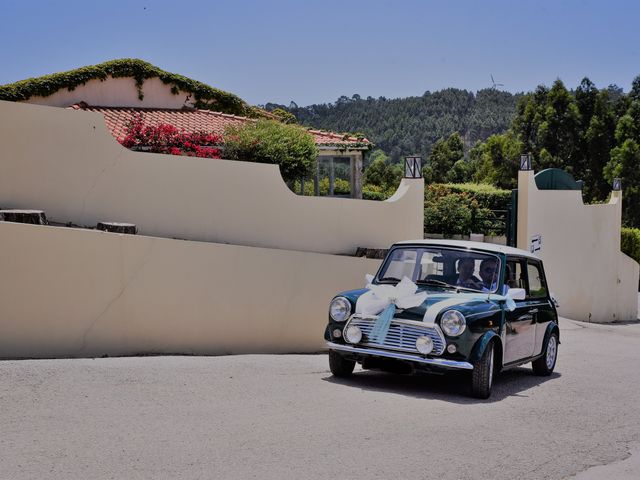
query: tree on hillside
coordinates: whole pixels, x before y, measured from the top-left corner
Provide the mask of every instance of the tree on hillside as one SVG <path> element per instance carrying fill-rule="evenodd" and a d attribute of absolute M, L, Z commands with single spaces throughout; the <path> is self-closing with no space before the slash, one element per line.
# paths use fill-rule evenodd
<path fill-rule="evenodd" d="M 607 90 L 602 90 L 596 94 L 592 114 L 587 125 L 585 121 L 586 129 L 583 133 L 583 141 L 584 147 L 580 150 L 585 160 L 585 166 L 583 178 L 585 182 L 585 195 L 588 199 L 599 200 L 604 200 L 610 191 L 610 184 L 608 184 L 604 174 L 604 169 L 610 159 L 611 151 L 615 144 L 615 133 L 616 123 L 615 118 Z"/>
<path fill-rule="evenodd" d="M 395 192 L 402 178 L 402 166 L 397 164 L 390 164 L 387 157 L 382 150 L 376 150 L 371 154 L 373 160 L 364 171 L 363 182 L 366 185 L 373 185 L 380 187 L 380 191 L 385 192 Z"/>
<path fill-rule="evenodd" d="M 627 226 L 640 227 L 640 88 L 640 75 L 634 79 L 632 89 L 629 95 L 629 106 L 625 114 L 620 117 L 616 125 L 615 136 L 617 145 L 611 152 L 611 158 L 604 170 L 605 177 L 609 183 L 615 178 L 621 178 L 623 189 L 623 221 Z"/>
<path fill-rule="evenodd" d="M 612 182 L 614 178 L 621 178 L 623 187 L 623 213 L 624 223 L 631 226 L 640 226 L 640 210 L 638 207 L 640 204 L 640 171 L 638 167 L 640 166 L 640 145 L 634 140 L 628 139 L 620 146 L 612 149 L 611 160 L 605 168 L 605 175 L 608 181 Z"/>
<path fill-rule="evenodd" d="M 512 189 L 517 187 L 517 175 L 519 164 L 519 158 L 523 150 L 523 144 L 512 131 L 501 135 L 492 135 L 486 142 L 478 144 L 470 153 L 471 160 L 475 166 L 475 171 L 473 175 L 473 180 L 482 183 L 487 183 L 505 189 Z"/>
<path fill-rule="evenodd" d="M 399 185 L 403 172 L 402 166 L 398 164 L 390 164 L 387 157 L 382 150 L 378 149 L 372 152 L 371 157 L 371 162 L 364 171 L 363 182 L 366 185 L 373 185 L 380 187 L 381 191 L 395 191 Z"/>
<path fill-rule="evenodd" d="M 458 168 L 454 170 L 454 165 L 460 161 L 464 162 L 464 147 L 459 133 L 455 132 L 446 139 L 441 138 L 435 144 L 428 158 L 428 166 L 423 169 L 424 177 L 428 182 L 443 183 L 454 181 L 464 181 L 464 179 L 454 178 L 462 173 L 463 175 L 465 169 L 464 165 L 458 165 Z"/>

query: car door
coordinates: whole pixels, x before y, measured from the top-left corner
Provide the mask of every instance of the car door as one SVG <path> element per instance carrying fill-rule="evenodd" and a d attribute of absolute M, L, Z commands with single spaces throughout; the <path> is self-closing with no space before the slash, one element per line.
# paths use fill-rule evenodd
<path fill-rule="evenodd" d="M 516 308 L 512 311 L 505 311 L 505 329 L 504 364 L 514 363 L 532 356 L 536 343 L 536 307 L 532 305 L 532 301 L 529 291 L 527 279 L 527 266 L 526 259 L 517 257 L 508 257 L 504 284 L 510 288 L 524 288 L 527 296 L 522 300 L 515 300 Z"/>
<path fill-rule="evenodd" d="M 556 318 L 556 313 L 551 300 L 544 273 L 542 262 L 532 259 L 527 259 L 527 272 L 528 294 L 530 301 L 530 306 L 536 321 L 536 337 L 533 355 L 538 355 L 542 353 L 545 332 L 548 324 Z"/>

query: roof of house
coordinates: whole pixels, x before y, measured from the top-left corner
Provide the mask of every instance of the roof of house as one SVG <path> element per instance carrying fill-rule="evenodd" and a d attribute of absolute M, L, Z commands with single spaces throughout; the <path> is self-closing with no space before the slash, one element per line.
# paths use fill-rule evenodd
<path fill-rule="evenodd" d="M 145 108 L 92 106 L 80 102 L 69 107 L 71 109 L 88 111 L 100 113 L 104 116 L 107 127 L 115 138 L 121 139 L 126 136 L 127 126 L 135 115 L 142 113 L 145 125 L 155 126 L 162 124 L 168 124 L 188 132 L 202 131 L 219 135 L 223 134 L 227 126 L 243 124 L 256 121 L 255 119 L 207 110 L 189 109 Z M 315 142 L 319 147 L 330 147 L 352 149 L 369 149 L 371 144 L 367 139 L 331 132 L 308 129 L 309 133 L 314 136 Z"/>

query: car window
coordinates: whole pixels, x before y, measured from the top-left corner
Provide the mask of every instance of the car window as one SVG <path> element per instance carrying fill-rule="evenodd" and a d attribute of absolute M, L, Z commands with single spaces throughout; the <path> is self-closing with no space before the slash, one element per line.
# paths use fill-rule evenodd
<path fill-rule="evenodd" d="M 534 298 L 547 297 L 547 291 L 540 265 L 533 263 L 527 262 L 528 284 L 528 297 Z"/>
<path fill-rule="evenodd" d="M 420 267 L 418 275 L 418 280 L 422 281 L 433 276 L 442 276 L 444 273 L 444 262 L 440 261 L 441 256 L 440 252 L 424 251 L 421 256 L 420 261 Z"/>
<path fill-rule="evenodd" d="M 511 288 L 519 288 L 526 289 L 526 281 L 523 268 L 523 261 L 519 259 L 511 258 L 507 260 L 507 266 L 505 274 L 505 285 Z"/>
<path fill-rule="evenodd" d="M 394 278 L 400 280 L 405 276 L 412 279 L 417 257 L 417 251 L 413 249 L 397 249 L 393 251 L 389 260 L 388 266 L 384 274 L 384 278 Z"/>

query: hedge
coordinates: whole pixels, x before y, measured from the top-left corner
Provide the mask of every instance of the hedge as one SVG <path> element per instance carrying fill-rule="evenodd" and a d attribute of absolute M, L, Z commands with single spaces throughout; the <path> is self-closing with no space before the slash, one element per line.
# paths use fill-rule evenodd
<path fill-rule="evenodd" d="M 487 235 L 505 235 L 505 224 L 504 215 L 497 216 L 493 210 L 506 210 L 510 201 L 511 191 L 498 189 L 490 185 L 476 184 L 430 184 L 425 187 L 425 206 L 424 210 L 425 224 L 425 232 L 441 234 L 448 236 L 456 234 L 483 233 Z"/>
<path fill-rule="evenodd" d="M 640 229 L 634 228 L 622 228 L 621 233 L 621 248 L 622 252 L 634 259 L 636 261 L 640 263 Z"/>
<path fill-rule="evenodd" d="M 459 184 L 439 184 L 448 189 L 453 193 L 464 193 L 475 199 L 480 207 L 492 210 L 506 210 L 511 200 L 511 191 L 500 189 L 488 184 L 464 183 Z"/>

